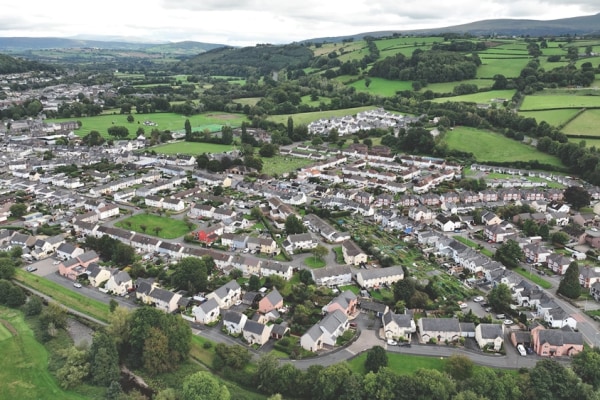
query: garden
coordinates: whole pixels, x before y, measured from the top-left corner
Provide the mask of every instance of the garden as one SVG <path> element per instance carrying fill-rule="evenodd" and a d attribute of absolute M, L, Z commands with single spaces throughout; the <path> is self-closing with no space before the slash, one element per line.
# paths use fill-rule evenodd
<path fill-rule="evenodd" d="M 116 223 L 115 226 L 141 233 L 148 234 L 165 239 L 172 239 L 184 236 L 194 229 L 195 225 L 191 222 L 187 222 L 177 219 L 150 214 L 142 213 L 140 214 L 134 215 Z"/>

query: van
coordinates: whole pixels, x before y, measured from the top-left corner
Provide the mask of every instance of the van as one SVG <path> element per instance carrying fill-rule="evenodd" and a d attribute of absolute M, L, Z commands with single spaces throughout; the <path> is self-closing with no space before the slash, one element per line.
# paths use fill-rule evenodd
<path fill-rule="evenodd" d="M 517 350 L 521 356 L 526 356 L 526 354 L 527 354 L 525 349 L 523 345 L 521 344 L 520 343 L 517 347 Z"/>

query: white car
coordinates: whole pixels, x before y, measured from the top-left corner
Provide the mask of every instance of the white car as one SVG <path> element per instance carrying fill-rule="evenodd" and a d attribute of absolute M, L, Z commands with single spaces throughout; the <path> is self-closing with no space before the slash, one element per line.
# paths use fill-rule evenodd
<path fill-rule="evenodd" d="M 240 300 L 236 300 L 234 304 L 236 305 L 234 306 L 238 306 L 242 304 L 242 301 Z"/>
<path fill-rule="evenodd" d="M 82 288 L 82 285 L 80 283 L 76 282 L 74 282 L 73 285 L 75 288 Z"/>
<path fill-rule="evenodd" d="M 521 344 L 520 343 L 517 347 L 517 350 L 521 356 L 526 356 L 527 354 L 525 349 L 523 345 Z"/>
<path fill-rule="evenodd" d="M 463 302 L 459 302 L 459 307 L 462 309 L 468 308 L 468 304 Z"/>
<path fill-rule="evenodd" d="M 396 346 L 398 344 L 395 340 L 391 339 L 388 339 L 387 342 L 388 345 L 392 346 Z"/>
<path fill-rule="evenodd" d="M 514 323 L 513 320 L 507 319 L 506 319 L 503 321 L 504 325 L 512 325 Z"/>
<path fill-rule="evenodd" d="M 53 265 L 57 265 L 61 263 L 59 262 L 61 261 L 57 260 L 52 263 Z"/>
<path fill-rule="evenodd" d="M 476 302 L 480 302 L 484 301 L 484 298 L 482 296 L 478 296 L 474 298 L 473 301 Z"/>

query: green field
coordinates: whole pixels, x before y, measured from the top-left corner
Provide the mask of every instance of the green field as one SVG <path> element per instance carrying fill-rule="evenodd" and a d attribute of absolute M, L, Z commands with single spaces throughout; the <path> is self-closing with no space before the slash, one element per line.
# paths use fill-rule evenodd
<path fill-rule="evenodd" d="M 234 103 L 238 103 L 244 105 L 254 106 L 263 98 L 261 97 L 251 97 L 247 98 L 242 98 L 234 99 L 233 101 Z"/>
<path fill-rule="evenodd" d="M 411 374 L 421 368 L 443 371 L 446 362 L 444 358 L 420 356 L 416 356 L 389 352 L 387 352 L 388 360 L 388 367 L 395 372 L 399 374 Z M 364 365 L 366 360 L 367 352 L 364 352 L 359 355 L 348 362 L 351 370 L 362 375 L 367 374 Z"/>
<path fill-rule="evenodd" d="M 108 321 L 109 309 L 108 304 L 92 299 L 79 293 L 40 276 L 26 272 L 21 269 L 17 269 L 15 279 L 25 285 L 42 293 L 47 295 L 64 306 L 78 311 L 102 321 Z"/>
<path fill-rule="evenodd" d="M 583 135 L 598 136 L 600 139 L 600 109 L 596 109 L 592 110 L 587 110 L 570 122 L 563 128 L 562 132 L 568 135 Z"/>
<path fill-rule="evenodd" d="M 326 104 L 330 104 L 331 102 L 331 98 L 323 96 L 321 96 L 316 100 L 311 100 L 311 95 L 304 95 L 306 96 L 302 96 L 301 101 L 302 104 L 304 104 L 308 105 L 312 107 L 318 107 L 321 103 Z"/>
<path fill-rule="evenodd" d="M 537 160 L 539 162 L 558 166 L 562 166 L 560 160 L 556 157 L 541 152 L 531 146 L 513 140 L 492 132 L 468 127 L 458 127 L 446 134 L 445 139 L 449 148 L 472 153 L 478 161 L 495 161 L 500 162 L 523 161 L 532 161 Z"/>
<path fill-rule="evenodd" d="M 491 88 L 494 82 L 492 79 L 472 79 L 470 80 L 465 80 L 457 82 L 431 83 L 421 89 L 421 93 L 422 92 L 429 90 L 433 91 L 435 93 L 452 93 L 454 88 L 455 87 L 461 84 L 472 84 L 477 85 L 478 88 Z"/>
<path fill-rule="evenodd" d="M 439 103 L 452 102 L 461 102 L 484 103 L 493 103 L 493 99 L 505 99 L 510 101 L 515 94 L 516 90 L 494 90 L 490 91 L 477 93 L 465 95 L 449 97 L 439 98 L 433 100 L 433 102 Z M 498 105 L 502 105 L 501 103 Z"/>
<path fill-rule="evenodd" d="M 521 71 L 530 60 L 527 58 L 491 58 L 492 56 L 485 58 L 483 54 L 481 57 L 482 65 L 477 68 L 477 78 L 486 78 L 490 79 L 499 74 L 503 75 L 508 78 L 518 77 Z"/>
<path fill-rule="evenodd" d="M 115 223 L 115 226 L 141 233 L 159 237 L 165 239 L 174 239 L 186 235 L 195 228 L 193 226 L 191 230 L 184 221 L 177 219 L 150 214 L 141 213 L 141 214 L 134 215 L 122 221 Z M 141 228 L 145 225 L 145 229 Z"/>
<path fill-rule="evenodd" d="M 364 107 L 360 107 L 336 110 L 321 111 L 315 112 L 269 116 L 268 119 L 276 123 L 287 124 L 287 119 L 291 116 L 293 119 L 295 126 L 302 124 L 307 125 L 311 122 L 318 120 L 322 118 L 339 117 L 356 114 L 362 111 L 375 109 L 377 107 L 371 106 L 366 106 Z"/>
<path fill-rule="evenodd" d="M 406 81 L 401 81 L 389 80 L 381 78 L 375 78 L 370 78 L 371 82 L 368 88 L 366 87 L 364 78 L 349 85 L 349 86 L 353 87 L 358 91 L 380 96 L 389 97 L 395 96 L 398 91 L 412 90 L 412 82 Z"/>
<path fill-rule="evenodd" d="M 189 119 L 193 130 L 200 131 L 206 127 L 212 125 L 221 125 L 240 126 L 242 122 L 246 120 L 246 116 L 242 114 L 224 113 L 219 112 L 217 113 L 210 112 L 191 116 L 185 116 L 173 113 L 166 113 L 132 114 L 136 120 L 131 123 L 127 122 L 127 115 L 123 114 L 103 115 L 92 117 L 87 117 L 49 120 L 47 122 L 81 121 L 82 125 L 80 129 L 74 132 L 79 136 L 83 136 L 94 130 L 98 131 L 105 137 L 109 138 L 108 129 L 112 126 L 124 126 L 128 128 L 130 133 L 128 138 L 133 138 L 138 128 L 142 127 L 148 135 L 154 127 L 144 125 L 144 121 L 151 121 L 157 124 L 156 128 L 161 130 L 180 131 L 184 130 L 185 119 Z"/>
<path fill-rule="evenodd" d="M 565 109 L 569 108 L 573 109 L 590 108 L 600 108 L 600 96 L 595 96 L 559 95 L 553 94 L 551 95 L 532 95 L 526 96 L 520 108 L 521 111 L 547 110 L 550 109 Z"/>
<path fill-rule="evenodd" d="M 3 333 L 0 340 L 0 399 L 17 399 L 21 400 L 56 399 L 74 400 L 85 398 L 77 394 L 63 391 L 48 370 L 48 354 L 45 348 L 36 340 L 32 331 L 24 321 L 22 313 L 18 311 L 0 307 L 0 319 L 7 321 L 17 334 L 13 336 L 10 332 L 7 338 Z M 1 328 L 7 332 L 7 328 Z"/>
<path fill-rule="evenodd" d="M 285 173 L 288 173 L 315 163 L 315 161 L 307 159 L 294 157 L 283 155 L 277 155 L 271 158 L 263 158 L 263 168 L 261 172 L 268 175 L 272 176 L 276 175 L 280 176 Z"/>
<path fill-rule="evenodd" d="M 197 155 L 205 153 L 220 153 L 233 150 L 233 146 L 229 145 L 224 145 L 209 143 L 180 141 L 156 146 L 150 149 L 160 154 L 180 154 Z"/>
<path fill-rule="evenodd" d="M 560 126 L 564 124 L 571 118 L 576 115 L 579 110 L 575 109 L 563 109 L 559 110 L 550 110 L 519 112 L 519 115 L 526 117 L 530 117 L 536 119 L 537 123 L 544 121 L 553 126 Z"/>

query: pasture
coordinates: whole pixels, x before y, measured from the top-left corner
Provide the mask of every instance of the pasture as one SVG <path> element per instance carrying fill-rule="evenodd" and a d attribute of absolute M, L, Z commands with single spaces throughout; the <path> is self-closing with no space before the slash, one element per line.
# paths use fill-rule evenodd
<path fill-rule="evenodd" d="M 482 55 L 481 57 L 482 65 L 478 67 L 476 78 L 485 78 L 492 79 L 495 75 L 500 74 L 508 78 L 518 77 L 521 71 L 529 61 L 529 58 L 494 58 L 491 56 L 487 56 Z"/>
<path fill-rule="evenodd" d="M 575 116 L 579 110 L 575 109 L 564 109 L 560 110 L 531 111 L 520 111 L 519 114 L 524 117 L 530 117 L 536 119 L 537 123 L 544 121 L 553 126 L 560 126 L 565 123 L 571 118 Z"/>
<path fill-rule="evenodd" d="M 131 115 L 135 118 L 134 122 L 127 122 L 127 114 L 99 115 L 101 116 L 47 120 L 48 123 L 57 122 L 73 121 L 76 120 L 81 122 L 81 128 L 74 132 L 79 136 L 84 136 L 93 130 L 98 131 L 103 137 L 110 138 L 107 132 L 111 126 L 123 126 L 128 128 L 129 132 L 129 138 L 133 138 L 138 128 L 143 127 L 147 135 L 152 129 L 156 128 L 162 131 L 183 131 L 186 119 L 189 119 L 193 130 L 202 130 L 206 127 L 212 125 L 224 126 L 222 125 L 240 126 L 242 122 L 246 120 L 246 116 L 242 114 L 227 113 L 221 112 L 208 112 L 206 113 L 188 116 L 172 113 L 156 113 L 140 114 L 132 113 Z M 148 125 L 144 125 L 145 120 L 157 124 L 154 126 Z"/>
<path fill-rule="evenodd" d="M 0 341 L 0 383 L 0 399 L 34 400 L 41 399 L 56 399 L 75 400 L 84 399 L 85 397 L 72 392 L 63 391 L 48 370 L 48 354 L 43 345 L 37 342 L 32 331 L 27 325 L 21 312 L 0 306 L 0 318 L 6 321 L 17 334 L 10 333 L 5 327 L 1 328 L 9 332 L 9 336 Z"/>
<path fill-rule="evenodd" d="M 339 117 L 357 114 L 358 112 L 375 109 L 377 107 L 371 106 L 363 106 L 365 107 L 360 107 L 336 110 L 332 110 L 315 112 L 292 114 L 277 115 L 269 116 L 267 120 L 282 124 L 287 124 L 288 117 L 292 117 L 296 127 L 301 124 L 307 125 L 311 122 L 324 118 Z"/>
<path fill-rule="evenodd" d="M 184 236 L 194 229 L 195 225 L 190 227 L 182 220 L 150 214 L 141 213 L 130 217 L 116 223 L 115 226 L 141 233 L 150 235 L 165 239 L 172 239 Z"/>
<path fill-rule="evenodd" d="M 197 155 L 205 153 L 220 153 L 233 150 L 233 146 L 199 142 L 191 142 L 179 141 L 160 145 L 150 148 L 157 153 L 171 155 L 178 154 Z"/>
<path fill-rule="evenodd" d="M 387 352 L 388 360 L 388 368 L 398 374 L 405 375 L 412 374 L 417 370 L 421 368 L 443 371 L 446 361 L 443 357 L 435 357 L 419 356 L 404 354 L 389 352 Z M 350 368 L 353 372 L 363 375 L 367 373 L 364 366 L 368 352 L 364 352 L 347 362 Z"/>
<path fill-rule="evenodd" d="M 584 135 L 597 136 L 600 140 L 600 132 L 597 127 L 600 127 L 600 109 L 595 109 L 593 110 L 587 110 L 566 125 L 562 130 L 563 133 L 567 135 Z"/>
<path fill-rule="evenodd" d="M 245 105 L 254 106 L 263 98 L 261 97 L 251 97 L 249 98 L 243 98 L 233 99 L 233 102 L 239 104 Z"/>
<path fill-rule="evenodd" d="M 296 171 L 297 169 L 305 167 L 315 163 L 315 161 L 302 158 L 298 158 L 285 155 L 277 155 L 271 158 L 263 158 L 263 168 L 261 172 L 268 175 L 273 176 L 277 175 L 280 176 L 285 173 Z"/>
<path fill-rule="evenodd" d="M 357 91 L 369 93 L 369 94 L 387 97 L 391 97 L 395 96 L 397 92 L 407 90 L 412 90 L 412 82 L 408 81 L 399 81 L 373 77 L 371 80 L 370 85 L 367 87 L 364 79 L 359 80 L 350 84 L 349 86 L 354 87 Z"/>
<path fill-rule="evenodd" d="M 456 82 L 431 83 L 421 89 L 421 92 L 426 92 L 424 91 L 430 90 L 436 93 L 452 93 L 454 88 L 455 87 L 461 84 L 472 84 L 477 85 L 478 89 L 485 88 L 491 88 L 494 82 L 492 79 L 472 79 L 470 80 L 465 80 Z"/>
<path fill-rule="evenodd" d="M 536 160 L 542 163 L 558 166 L 563 166 L 558 158 L 541 152 L 529 145 L 507 138 L 500 134 L 468 127 L 458 127 L 451 131 L 446 133 L 445 140 L 449 148 L 472 153 L 478 161 L 492 161 L 503 162 L 526 161 L 532 161 Z"/>
<path fill-rule="evenodd" d="M 301 97 L 301 103 L 304 104 L 308 105 L 312 107 L 318 107 L 321 103 L 326 104 L 330 104 L 331 102 L 331 98 L 323 96 L 321 96 L 316 100 L 311 100 L 311 95 L 306 95 Z"/>
<path fill-rule="evenodd" d="M 496 102 L 495 99 L 500 99 L 511 100 L 517 90 L 493 90 L 495 91 L 480 92 L 466 95 L 447 97 L 435 99 L 431 101 L 438 103 L 455 102 L 487 103 L 490 104 Z"/>
<path fill-rule="evenodd" d="M 600 108 L 600 96 L 586 96 L 568 95 L 568 94 L 560 96 L 555 94 L 549 95 L 532 95 L 526 96 L 520 108 L 520 111 L 551 110 L 549 109 L 563 109 Z"/>

